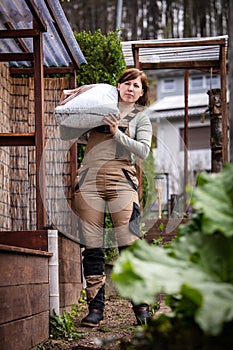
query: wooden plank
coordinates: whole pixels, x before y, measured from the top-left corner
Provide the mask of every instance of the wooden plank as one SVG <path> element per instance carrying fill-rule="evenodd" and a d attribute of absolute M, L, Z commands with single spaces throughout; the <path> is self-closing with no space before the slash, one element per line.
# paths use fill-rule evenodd
<path fill-rule="evenodd" d="M 41 13 L 38 8 L 35 4 L 34 0 L 25 0 L 26 3 L 31 12 L 33 17 L 37 24 L 39 29 L 43 32 L 46 32 L 47 30 L 47 26 L 45 21 Z"/>
<path fill-rule="evenodd" d="M 53 253 L 40 250 L 29 249 L 27 248 L 19 247 L 8 245 L 0 244 L 0 251 L 3 253 L 11 252 L 19 254 L 35 255 L 38 256 L 50 258 L 53 254 Z"/>
<path fill-rule="evenodd" d="M 17 61 L 33 61 L 33 53 L 0 53 L 0 62 Z"/>
<path fill-rule="evenodd" d="M 145 239 L 149 244 L 154 242 L 152 241 L 159 238 L 162 238 L 162 244 L 167 243 L 171 241 L 177 234 L 179 225 L 181 224 L 185 224 L 189 222 L 189 219 L 171 218 L 169 219 L 158 219 L 157 221 L 153 220 L 145 220 L 145 223 L 147 231 L 145 238 Z"/>
<path fill-rule="evenodd" d="M 48 251 L 48 235 L 46 230 L 40 230 L 36 231 L 0 231 L 0 244 L 11 245 L 17 247 L 21 247 L 36 250 Z"/>
<path fill-rule="evenodd" d="M 208 68 L 212 67 L 216 69 L 216 68 L 220 69 L 220 62 L 217 60 L 204 60 L 202 61 L 188 61 L 182 62 L 184 61 L 174 62 L 160 62 L 158 63 L 154 62 L 148 63 L 140 62 L 141 66 L 141 68 L 146 70 L 149 69 L 180 69 L 184 68 L 191 69 L 195 69 L 193 68 L 199 69 Z"/>
<path fill-rule="evenodd" d="M 71 240 L 64 236 L 60 234 L 59 235 L 59 258 L 61 259 L 65 259 L 79 261 L 80 263 L 80 258 L 81 254 L 80 249 L 80 244 Z"/>
<path fill-rule="evenodd" d="M 38 29 L 13 29 L 9 30 L 0 30 L 0 39 L 9 38 L 28 38 L 32 37 L 37 36 L 41 33 L 40 32 Z M 8 24 L 10 22 L 7 22 L 7 26 Z"/>
<path fill-rule="evenodd" d="M 58 243 L 59 251 L 59 279 L 61 283 L 70 282 L 80 282 L 82 281 L 81 272 L 81 256 L 80 245 L 77 243 L 61 235 L 59 235 L 59 245 Z"/>
<path fill-rule="evenodd" d="M 8 146 L 6 147 L 13 146 L 35 146 L 35 133 L 0 133 L 0 146 Z"/>
<path fill-rule="evenodd" d="M 77 304 L 79 299 L 81 295 L 81 290 L 82 292 L 83 287 L 82 283 L 60 283 L 59 287 L 60 297 L 60 308 L 64 308 L 66 309 L 74 304 Z"/>
<path fill-rule="evenodd" d="M 66 34 L 65 33 L 62 25 L 61 22 L 58 17 L 51 0 L 45 0 L 45 2 L 50 13 L 50 14 L 54 21 L 54 25 L 62 41 L 65 48 L 66 48 L 67 52 L 71 58 L 72 61 L 74 65 L 74 67 L 79 68 L 80 68 L 80 64 L 74 51 L 72 46 L 66 38 Z"/>
<path fill-rule="evenodd" d="M 181 47 L 198 46 L 196 47 L 203 46 L 209 46 L 222 45 L 226 44 L 226 38 L 213 39 L 199 38 L 198 39 L 188 40 L 164 40 L 153 42 L 142 42 L 134 43 L 132 44 L 132 48 L 147 48 L 166 47 Z"/>
<path fill-rule="evenodd" d="M 44 74 L 72 74 L 73 72 L 73 68 L 71 67 L 44 67 Z M 18 75 L 23 74 L 30 75 L 34 75 L 34 70 L 33 68 L 29 68 L 23 67 L 21 68 L 9 68 L 10 74 L 13 75 Z"/>
<path fill-rule="evenodd" d="M 17 38 L 15 35 L 13 36 L 14 40 L 19 47 L 23 52 L 30 52 L 30 51 L 24 40 L 21 37 L 21 36 Z M 8 21 L 4 23 L 5 27 L 9 30 L 5 31 L 9 34 L 12 34 L 12 31 L 15 31 L 15 28 L 12 23 Z M 2 35 L 2 30 L 0 34 Z"/>
<path fill-rule="evenodd" d="M 36 133 L 35 137 L 36 149 L 36 204 L 37 226 L 37 230 L 46 228 L 46 216 L 45 205 L 46 201 L 45 188 L 45 164 L 44 155 L 45 137 L 45 133 L 44 98 L 44 82 L 43 75 L 44 77 L 43 64 L 43 43 L 42 32 L 39 37 L 33 38 L 34 56 L 34 87 L 35 109 L 35 127 Z"/>
<path fill-rule="evenodd" d="M 0 287 L 0 303 L 1 307 L 0 318 L 0 324 L 23 318 L 49 310 L 49 283 L 45 284 L 40 284 L 20 285 L 14 286 Z"/>
<path fill-rule="evenodd" d="M 0 250 L 0 286 L 7 286 L 27 284 L 44 283 L 48 283 L 48 256 L 35 255 L 31 255 L 24 253 L 19 254 L 13 251 L 6 251 Z M 17 249 L 23 249 L 22 247 Z M 44 254 L 47 252 L 43 252 Z"/>
<path fill-rule="evenodd" d="M 59 280 L 61 283 L 68 282 L 81 282 L 81 266 L 79 261 L 74 259 L 75 260 L 65 260 L 59 259 Z"/>
<path fill-rule="evenodd" d="M 49 335 L 49 313 L 50 312 L 46 311 L 39 314 L 34 315 L 30 317 L 12 322 L 0 325 L 0 350 L 27 350 L 31 349 L 35 347 L 44 341 L 48 339 Z"/>
<path fill-rule="evenodd" d="M 221 101 L 222 107 L 221 105 L 222 115 L 222 135 L 223 155 L 222 153 L 223 159 L 223 163 L 229 162 L 228 161 L 228 147 L 229 143 L 228 136 L 229 124 L 229 120 L 227 108 L 227 90 L 226 85 L 227 87 L 226 81 L 227 77 L 226 62 L 226 54 L 225 45 L 222 45 L 221 48 L 220 58 L 221 64 Z"/>

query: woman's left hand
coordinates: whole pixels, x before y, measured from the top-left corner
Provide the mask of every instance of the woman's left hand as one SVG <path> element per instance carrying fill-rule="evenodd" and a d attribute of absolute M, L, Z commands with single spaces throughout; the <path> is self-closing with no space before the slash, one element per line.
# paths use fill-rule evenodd
<path fill-rule="evenodd" d="M 119 122 L 119 118 L 113 114 L 111 113 L 107 116 L 105 116 L 103 120 L 105 124 L 109 125 L 111 134 L 114 135 L 115 135 L 116 131 L 117 131 Z"/>

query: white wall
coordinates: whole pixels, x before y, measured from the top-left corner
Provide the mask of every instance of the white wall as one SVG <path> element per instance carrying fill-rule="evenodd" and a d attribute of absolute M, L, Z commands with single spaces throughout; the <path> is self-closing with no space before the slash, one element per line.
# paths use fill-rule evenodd
<path fill-rule="evenodd" d="M 182 141 L 179 129 L 184 127 L 183 121 L 173 120 L 172 122 L 165 119 L 161 119 L 158 121 L 157 138 L 157 148 L 154 149 L 155 165 L 156 172 L 165 172 L 169 173 L 169 196 L 172 194 L 179 194 L 183 192 L 184 159 L 184 151 L 180 151 L 180 144 Z M 195 172 L 199 172 L 203 170 L 211 170 L 211 149 L 204 149 L 202 150 L 196 150 L 188 151 L 188 174 L 189 172 L 188 181 L 189 183 L 195 185 L 196 180 L 194 177 Z M 189 127 L 200 126 L 200 121 L 196 120 L 197 121 L 189 121 Z M 209 125 L 209 121 L 207 121 L 203 126 Z"/>

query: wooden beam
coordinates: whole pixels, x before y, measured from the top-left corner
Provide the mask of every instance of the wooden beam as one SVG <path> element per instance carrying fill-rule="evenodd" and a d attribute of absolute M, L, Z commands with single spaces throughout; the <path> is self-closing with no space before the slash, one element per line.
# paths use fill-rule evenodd
<path fill-rule="evenodd" d="M 0 146 L 35 146 L 35 133 L 0 133 Z"/>
<path fill-rule="evenodd" d="M 226 81 L 227 77 L 226 66 L 226 54 L 225 45 L 220 46 L 220 56 L 221 76 L 221 95 L 222 115 L 222 137 L 223 157 L 223 164 L 227 162 L 228 162 L 228 131 L 229 123 L 228 119 L 227 102 L 227 97 Z"/>
<path fill-rule="evenodd" d="M 185 214 L 187 211 L 187 201 L 186 188 L 188 184 L 188 136 L 188 96 L 189 90 L 188 92 L 189 78 L 189 70 L 185 68 L 184 75 L 184 110 L 185 114 L 184 119 L 184 141 L 185 145 L 184 152 L 184 181 L 183 185 L 184 201 L 184 207 L 183 209 Z"/>
<path fill-rule="evenodd" d="M 215 68 L 213 69 L 220 68 L 220 62 L 217 60 L 212 60 L 214 61 L 208 60 L 204 60 L 206 61 L 192 61 L 168 62 L 148 63 L 140 62 L 141 64 L 142 69 L 146 70 L 157 69 L 197 69 L 208 68 L 212 67 Z"/>
<path fill-rule="evenodd" d="M 29 53 L 30 51 L 23 39 L 20 36 L 19 38 L 14 36 L 14 40 L 16 43 L 20 48 L 23 52 L 25 52 Z M 5 27 L 11 32 L 15 30 L 15 29 L 12 23 L 11 22 L 8 22 L 4 23 Z"/>
<path fill-rule="evenodd" d="M 0 39 L 15 38 L 28 38 L 38 36 L 40 33 L 41 32 L 37 29 L 13 29 L 13 28 L 9 30 L 0 30 Z M 6 22 L 5 25 L 8 26 L 10 22 Z"/>
<path fill-rule="evenodd" d="M 33 53 L 0 53 L 0 62 L 18 61 L 33 61 Z"/>
<path fill-rule="evenodd" d="M 132 44 L 132 48 L 134 63 L 135 67 L 139 69 L 139 64 L 140 66 L 139 59 L 139 48 L 137 48 L 133 45 Z"/>
<path fill-rule="evenodd" d="M 80 67 L 80 64 L 76 57 L 76 55 L 74 52 L 72 47 L 69 43 L 66 38 L 66 34 L 65 34 L 62 26 L 57 15 L 56 11 L 55 11 L 51 1 L 49 0 L 45 0 L 45 2 L 52 18 L 53 18 L 54 22 L 54 26 L 55 26 L 60 37 L 64 46 L 69 54 L 74 65 L 75 66 L 78 68 Z"/>
<path fill-rule="evenodd" d="M 71 191 L 73 191 L 73 184 L 75 183 L 75 179 L 76 179 L 78 165 L 77 164 L 77 143 L 75 143 L 71 146 L 70 151 L 70 163 L 71 183 Z M 72 232 L 74 232 L 74 234 L 77 230 L 77 215 L 75 215 L 75 209 L 74 211 L 75 205 L 75 199 L 72 192 L 71 202 L 72 212 L 71 222 L 72 228 Z M 69 88 L 71 89 L 75 89 L 77 85 L 77 81 L 76 72 L 77 71 L 73 70 L 73 74 L 70 75 Z"/>
<path fill-rule="evenodd" d="M 180 47 L 201 46 L 208 46 L 225 45 L 226 43 L 226 38 L 214 39 L 204 39 L 198 38 L 198 40 L 180 40 L 168 41 L 170 40 L 163 41 L 159 41 L 151 43 L 145 42 L 134 43 L 132 44 L 132 48 L 146 48 L 167 47 Z"/>
<path fill-rule="evenodd" d="M 35 4 L 34 0 L 25 0 L 26 3 L 31 12 L 33 17 L 36 22 L 38 27 L 42 32 L 46 32 L 47 30 L 47 26 L 45 21 L 38 9 L 36 5 Z"/>
<path fill-rule="evenodd" d="M 44 84 L 43 55 L 43 51 L 42 32 L 40 36 L 33 38 L 34 56 L 34 88 L 35 110 L 35 133 L 36 155 L 36 188 L 37 228 L 38 230 L 43 229 L 46 225 L 46 219 L 45 204 L 46 200 L 45 191 L 45 167 L 44 154 L 45 132 L 44 127 L 45 123 L 44 118 Z"/>
<path fill-rule="evenodd" d="M 47 251 L 48 249 L 48 235 L 47 230 L 38 230 L 34 231 L 0 231 L 0 244 L 18 247 L 26 248 L 30 249 Z"/>
<path fill-rule="evenodd" d="M 74 68 L 70 67 L 44 67 L 44 74 L 73 74 Z M 9 68 L 11 76 L 12 75 L 18 75 L 22 74 L 27 75 L 34 75 L 34 69 L 32 68 L 28 68 L 24 67 L 22 68 Z"/>

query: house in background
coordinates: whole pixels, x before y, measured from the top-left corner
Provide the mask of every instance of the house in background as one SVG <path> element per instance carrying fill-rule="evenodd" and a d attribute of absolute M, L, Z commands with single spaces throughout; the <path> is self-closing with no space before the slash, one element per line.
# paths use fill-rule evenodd
<path fill-rule="evenodd" d="M 150 107 L 152 124 L 157 122 L 157 144 L 154 150 L 155 166 L 156 172 L 164 176 L 165 181 L 163 195 L 164 206 L 169 204 L 171 197 L 180 196 L 184 193 L 184 130 L 185 103 L 184 84 L 184 70 L 176 69 L 165 69 L 155 71 L 157 82 L 157 100 Z M 220 76 L 216 74 L 211 74 L 195 70 L 189 70 L 188 95 L 188 183 L 195 186 L 197 174 L 203 171 L 211 171 L 210 128 L 210 120 L 208 110 L 209 99 L 208 90 L 218 88 L 220 88 Z"/>

